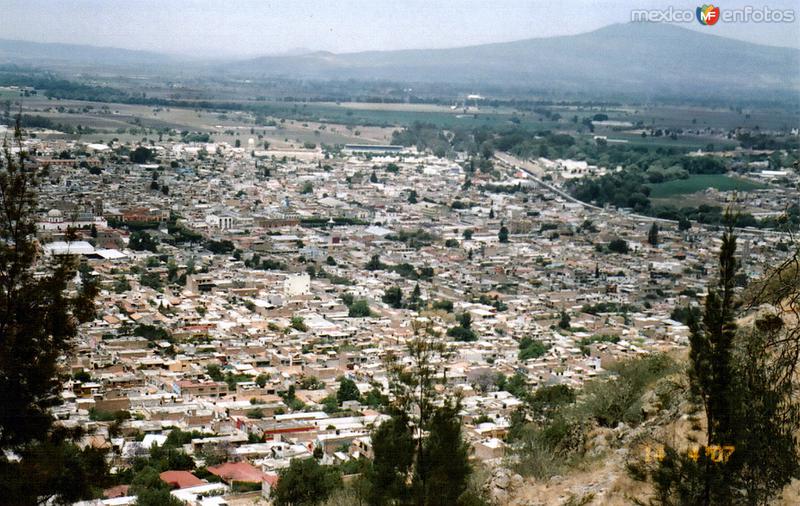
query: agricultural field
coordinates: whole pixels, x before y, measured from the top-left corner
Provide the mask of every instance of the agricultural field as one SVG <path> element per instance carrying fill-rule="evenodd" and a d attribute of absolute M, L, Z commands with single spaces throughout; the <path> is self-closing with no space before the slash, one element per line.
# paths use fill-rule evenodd
<path fill-rule="evenodd" d="M 105 141 L 116 138 L 123 142 L 139 142 L 143 137 L 154 138 L 157 134 L 140 132 L 141 128 L 152 129 L 172 129 L 178 132 L 183 131 L 209 133 L 213 140 L 233 143 L 238 139 L 245 147 L 249 138 L 254 137 L 258 146 L 266 139 L 275 148 L 297 148 L 308 142 L 319 144 L 372 143 L 388 143 L 394 127 L 344 125 L 288 119 L 282 121 L 280 117 L 266 117 L 275 121 L 275 126 L 255 126 L 253 114 L 243 111 L 229 111 L 224 113 L 181 107 L 158 107 L 141 105 L 63 100 L 49 100 L 39 97 L 32 97 L 22 100 L 23 113 L 48 118 L 54 122 L 75 127 L 79 125 L 93 129 L 95 132 L 81 135 L 81 139 L 88 141 Z"/>
<path fill-rule="evenodd" d="M 686 179 L 681 179 L 650 185 L 651 191 L 650 198 L 661 199 L 674 197 L 680 195 L 692 194 L 703 191 L 709 188 L 714 188 L 720 191 L 732 191 L 734 190 L 744 192 L 765 188 L 767 186 L 747 179 L 732 177 L 722 174 L 714 174 L 712 175 L 692 175 Z"/>

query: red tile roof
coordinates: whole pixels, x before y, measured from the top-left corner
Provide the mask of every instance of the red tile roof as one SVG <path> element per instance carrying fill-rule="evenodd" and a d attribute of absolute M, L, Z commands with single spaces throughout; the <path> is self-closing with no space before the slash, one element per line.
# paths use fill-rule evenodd
<path fill-rule="evenodd" d="M 243 462 L 232 463 L 228 462 L 217 466 L 207 467 L 208 471 L 213 474 L 218 476 L 226 481 L 231 481 L 259 483 L 264 479 L 264 473 L 249 463 Z"/>
<path fill-rule="evenodd" d="M 173 487 L 181 489 L 204 484 L 204 482 L 190 472 L 186 471 L 166 471 L 159 474 L 161 480 Z"/>

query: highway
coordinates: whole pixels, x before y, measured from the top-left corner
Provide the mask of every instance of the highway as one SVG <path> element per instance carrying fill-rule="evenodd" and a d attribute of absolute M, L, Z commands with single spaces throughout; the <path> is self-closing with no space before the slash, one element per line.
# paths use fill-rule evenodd
<path fill-rule="evenodd" d="M 620 211 L 612 207 L 606 209 L 580 200 L 570 195 L 563 190 L 543 180 L 544 171 L 536 163 L 520 159 L 506 152 L 496 152 L 494 158 L 507 168 L 524 172 L 531 179 L 544 188 L 572 203 L 578 204 L 587 209 L 595 211 L 616 213 L 618 216 L 639 221 L 653 222 L 678 226 L 678 221 Z M 736 227 L 736 231 L 778 237 L 789 237 L 789 233 L 772 230 Z M 693 225 L 710 228 L 714 226 L 693 222 Z"/>

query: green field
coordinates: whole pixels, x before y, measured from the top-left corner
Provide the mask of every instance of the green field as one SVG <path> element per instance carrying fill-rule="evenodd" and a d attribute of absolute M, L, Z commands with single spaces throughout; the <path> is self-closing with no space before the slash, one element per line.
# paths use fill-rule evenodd
<path fill-rule="evenodd" d="M 728 191 L 735 190 L 744 192 L 766 187 L 764 185 L 744 179 L 731 177 L 721 174 L 715 174 L 713 175 L 692 175 L 687 179 L 672 180 L 667 182 L 649 185 L 651 189 L 650 198 L 668 198 L 676 195 L 691 194 L 713 187 L 720 191 Z"/>

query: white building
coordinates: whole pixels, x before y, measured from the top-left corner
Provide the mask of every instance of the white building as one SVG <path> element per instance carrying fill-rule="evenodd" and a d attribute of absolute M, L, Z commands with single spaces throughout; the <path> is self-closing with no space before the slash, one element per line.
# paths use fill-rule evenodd
<path fill-rule="evenodd" d="M 310 275 L 306 273 L 300 274 L 292 274 L 287 277 L 284 282 L 284 294 L 288 297 L 294 297 L 308 295 L 310 294 Z"/>

